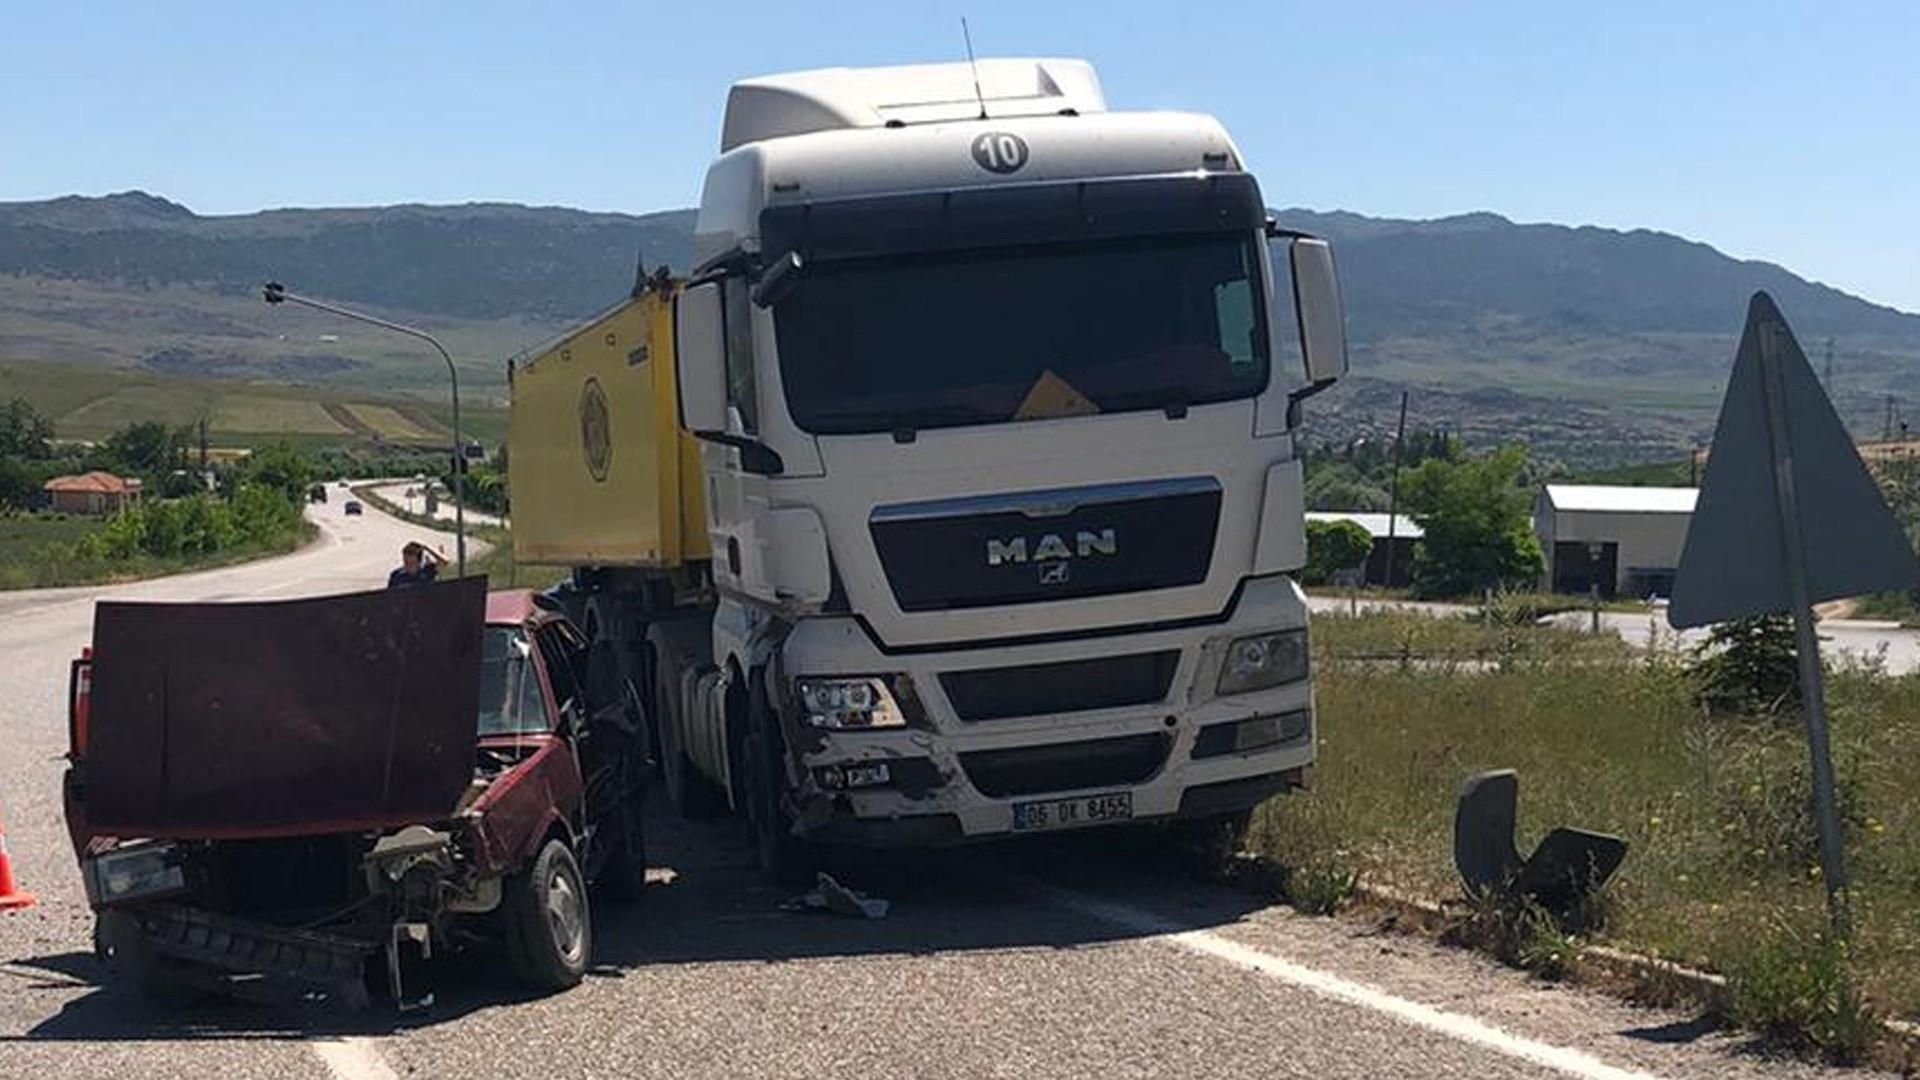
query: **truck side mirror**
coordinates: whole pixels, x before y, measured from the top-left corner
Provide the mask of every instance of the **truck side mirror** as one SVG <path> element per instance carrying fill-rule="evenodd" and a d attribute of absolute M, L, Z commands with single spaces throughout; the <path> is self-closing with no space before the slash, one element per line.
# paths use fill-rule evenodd
<path fill-rule="evenodd" d="M 675 370 L 682 427 L 697 435 L 726 431 L 726 394 L 721 282 L 711 281 L 688 287 L 677 296 L 675 310 Z"/>
<path fill-rule="evenodd" d="M 1296 237 L 1289 243 L 1289 258 L 1307 382 L 1311 385 L 1327 385 L 1346 374 L 1349 367 L 1345 323 L 1344 303 L 1330 244 L 1319 238 Z"/>

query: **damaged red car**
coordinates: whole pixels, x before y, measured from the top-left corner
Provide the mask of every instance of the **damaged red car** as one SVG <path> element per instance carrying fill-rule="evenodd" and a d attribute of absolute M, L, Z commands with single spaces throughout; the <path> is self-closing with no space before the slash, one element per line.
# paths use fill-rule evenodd
<path fill-rule="evenodd" d="M 528 591 L 487 594 L 479 579 L 425 587 L 271 603 L 98 604 L 92 646 L 73 666 L 70 688 L 70 764 L 64 785 L 68 826 L 96 920 L 96 944 L 119 974 L 161 995 L 284 983 L 359 1008 L 383 985 L 404 1008 L 403 959 L 474 945 L 501 949 L 519 978 L 540 989 L 560 990 L 581 980 L 592 952 L 591 894 L 637 898 L 646 877 L 641 807 L 650 766 L 645 719 L 628 684 L 594 658 L 567 619 Z"/>

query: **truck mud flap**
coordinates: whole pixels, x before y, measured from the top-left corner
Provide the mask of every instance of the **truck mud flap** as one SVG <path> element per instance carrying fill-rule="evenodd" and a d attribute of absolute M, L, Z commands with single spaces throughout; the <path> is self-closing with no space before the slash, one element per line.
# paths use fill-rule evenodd
<path fill-rule="evenodd" d="M 363 977 L 367 959 L 381 947 L 377 943 L 308 931 L 287 929 L 176 905 L 152 905 L 123 913 L 137 920 L 142 935 L 155 954 L 226 974 L 266 976 L 324 989 L 352 1011 L 365 1008 L 370 1001 Z"/>

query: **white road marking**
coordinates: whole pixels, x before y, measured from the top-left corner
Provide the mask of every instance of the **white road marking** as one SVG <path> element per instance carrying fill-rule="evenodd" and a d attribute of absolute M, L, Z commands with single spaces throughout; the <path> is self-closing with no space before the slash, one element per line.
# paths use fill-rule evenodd
<path fill-rule="evenodd" d="M 371 1039 L 361 1036 L 322 1038 L 308 1044 L 335 1080 L 399 1080 L 398 1075 L 380 1054 L 377 1047 Z"/>
<path fill-rule="evenodd" d="M 1587 1080 L 1657 1080 L 1650 1074 L 1612 1066 L 1585 1052 L 1517 1035 L 1475 1018 L 1411 1000 L 1235 942 L 1214 932 L 1184 928 L 1149 913 L 1065 890 L 1042 886 L 1043 890 L 1054 895 L 1062 905 L 1101 920 L 1202 955 L 1209 956 L 1326 997 L 1392 1017 L 1452 1039 L 1470 1043 L 1509 1057 Z"/>

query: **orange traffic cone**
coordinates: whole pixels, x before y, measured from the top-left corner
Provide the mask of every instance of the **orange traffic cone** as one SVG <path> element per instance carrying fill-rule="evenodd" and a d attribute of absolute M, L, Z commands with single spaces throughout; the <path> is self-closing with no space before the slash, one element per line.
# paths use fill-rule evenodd
<path fill-rule="evenodd" d="M 33 895 L 18 890 L 13 879 L 10 862 L 5 843 L 4 825 L 0 823 L 0 911 L 11 911 L 25 908 L 34 904 L 37 900 Z"/>

